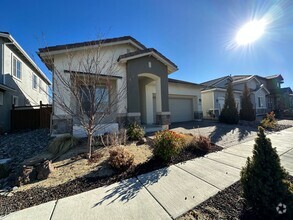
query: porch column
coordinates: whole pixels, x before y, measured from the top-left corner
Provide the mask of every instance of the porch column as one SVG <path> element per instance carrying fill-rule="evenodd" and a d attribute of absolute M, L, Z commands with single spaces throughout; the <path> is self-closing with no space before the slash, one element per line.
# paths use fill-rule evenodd
<path fill-rule="evenodd" d="M 168 129 L 170 124 L 171 124 L 170 117 L 169 107 L 168 82 L 168 77 L 167 75 L 163 77 L 160 77 L 160 79 L 156 81 L 156 124 L 161 125 L 165 128 L 163 129 Z"/>

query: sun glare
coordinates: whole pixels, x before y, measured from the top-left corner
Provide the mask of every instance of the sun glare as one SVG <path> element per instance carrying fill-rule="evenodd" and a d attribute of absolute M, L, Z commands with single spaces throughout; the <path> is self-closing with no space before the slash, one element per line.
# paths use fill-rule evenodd
<path fill-rule="evenodd" d="M 267 23 L 263 19 L 261 20 L 254 20 L 249 22 L 242 27 L 238 32 L 236 36 L 236 41 L 238 45 L 247 45 L 259 39 L 263 34 Z"/>

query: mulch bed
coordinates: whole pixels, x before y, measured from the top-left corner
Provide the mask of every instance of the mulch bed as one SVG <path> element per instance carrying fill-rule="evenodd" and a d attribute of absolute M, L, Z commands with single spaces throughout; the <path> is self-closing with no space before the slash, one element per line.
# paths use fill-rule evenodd
<path fill-rule="evenodd" d="M 205 154 L 199 151 L 195 152 L 187 148 L 180 155 L 173 159 L 168 163 L 164 163 L 159 159 L 153 158 L 146 162 L 135 167 L 130 167 L 127 171 L 116 173 L 112 176 L 104 178 L 100 178 L 96 177 L 92 173 L 86 176 L 65 183 L 54 187 L 46 188 L 37 188 L 37 187 L 24 191 L 17 192 L 10 196 L 0 196 L 0 215 L 6 215 L 12 212 L 54 200 L 59 199 L 80 193 L 94 189 L 103 186 L 109 185 L 122 180 L 137 176 L 138 175 L 156 170 L 174 164 L 199 157 Z M 222 150 L 223 148 L 212 143 L 210 153 Z"/>
<path fill-rule="evenodd" d="M 240 181 L 238 181 L 226 189 L 221 191 L 198 206 L 177 219 L 178 220 L 188 220 L 203 219 L 207 220 L 212 219 L 229 219 L 234 220 L 238 219 L 245 220 L 250 220 L 257 219 L 253 214 L 245 209 L 244 199 L 242 196 L 243 190 Z M 288 180 L 293 184 L 293 177 L 289 176 Z M 283 216 L 280 216 L 280 219 L 284 219 Z"/>

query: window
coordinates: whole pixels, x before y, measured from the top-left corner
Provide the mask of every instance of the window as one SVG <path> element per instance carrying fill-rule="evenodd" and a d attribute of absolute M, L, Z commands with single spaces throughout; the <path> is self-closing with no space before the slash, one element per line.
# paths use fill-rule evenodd
<path fill-rule="evenodd" d="M 264 104 L 264 97 L 258 97 L 258 107 L 261 108 L 265 107 Z"/>
<path fill-rule="evenodd" d="M 14 76 L 19 79 L 21 79 L 22 75 L 22 63 L 15 57 L 13 57 L 13 76 Z"/>
<path fill-rule="evenodd" d="M 37 76 L 34 74 L 32 74 L 32 87 L 33 89 L 37 89 Z"/>
<path fill-rule="evenodd" d="M 4 95 L 3 92 L 0 92 L 0 105 L 4 105 L 3 104 Z"/>
<path fill-rule="evenodd" d="M 13 96 L 13 102 L 12 102 L 14 106 L 18 106 L 18 97 L 17 96 Z"/>
<path fill-rule="evenodd" d="M 81 97 L 82 107 L 83 111 L 87 113 L 89 115 L 91 111 L 94 112 L 106 113 L 109 109 L 109 92 L 107 87 L 105 86 L 100 86 L 95 88 L 93 87 L 81 87 Z"/>
<path fill-rule="evenodd" d="M 40 93 L 44 92 L 44 91 L 41 78 L 39 78 L 39 91 Z"/>

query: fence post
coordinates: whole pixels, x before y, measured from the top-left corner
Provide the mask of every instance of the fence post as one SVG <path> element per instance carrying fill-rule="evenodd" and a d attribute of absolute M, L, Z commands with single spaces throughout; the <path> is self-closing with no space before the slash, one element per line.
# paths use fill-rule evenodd
<path fill-rule="evenodd" d="M 40 105 L 39 118 L 40 116 L 39 121 L 39 128 L 42 128 L 43 124 L 42 126 L 43 122 L 42 124 L 42 101 L 40 101 Z"/>

